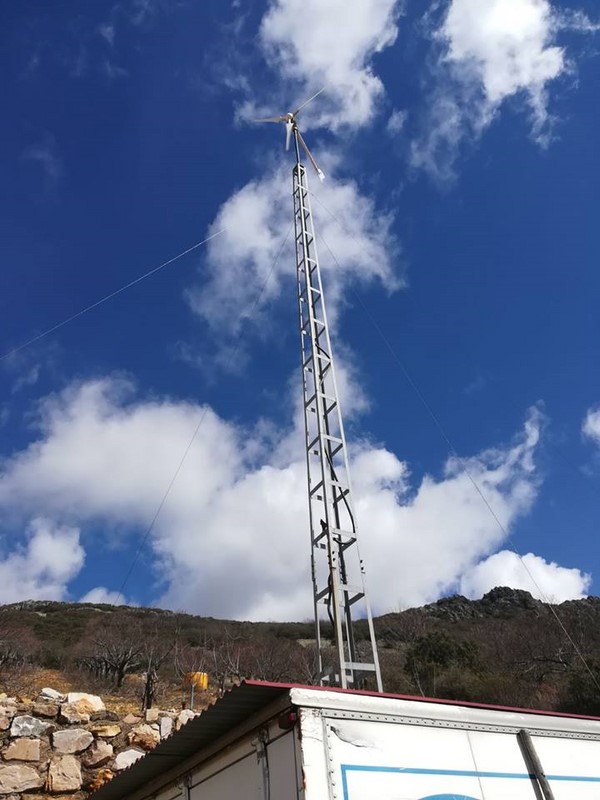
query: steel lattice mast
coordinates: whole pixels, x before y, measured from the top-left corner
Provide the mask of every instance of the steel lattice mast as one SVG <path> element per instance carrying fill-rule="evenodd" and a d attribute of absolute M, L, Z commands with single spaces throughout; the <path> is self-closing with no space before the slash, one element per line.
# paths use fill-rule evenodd
<path fill-rule="evenodd" d="M 312 217 L 306 169 L 300 160 L 300 144 L 321 178 L 322 174 L 307 148 L 297 127 L 294 114 L 291 118 L 297 162 L 292 170 L 302 377 L 311 549 L 311 561 L 319 684 L 337 684 L 345 688 L 361 688 L 369 683 L 382 692 L 382 683 L 371 610 L 366 589 L 364 564 L 359 554 L 357 521 L 353 503 L 346 445 Z M 336 652 L 333 665 L 324 658 L 325 645 L 322 626 L 328 618 L 332 626 Z M 369 642 L 356 642 L 354 624 L 355 619 L 363 619 L 367 625 Z"/>

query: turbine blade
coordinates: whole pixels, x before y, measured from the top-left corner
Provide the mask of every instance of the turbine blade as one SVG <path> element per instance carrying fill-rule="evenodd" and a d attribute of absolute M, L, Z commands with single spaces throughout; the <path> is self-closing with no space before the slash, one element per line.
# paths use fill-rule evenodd
<path fill-rule="evenodd" d="M 290 121 L 286 121 L 286 133 L 285 150 L 287 151 L 289 150 L 291 138 L 293 130 L 293 123 Z"/>
<path fill-rule="evenodd" d="M 257 123 L 261 123 L 270 122 L 277 123 L 286 121 L 286 118 L 282 116 L 273 116 L 273 117 L 254 119 L 253 122 Z"/>
<path fill-rule="evenodd" d="M 323 87 L 317 92 L 307 100 L 304 102 L 292 113 L 294 117 L 307 105 L 324 91 L 326 87 Z"/>
<path fill-rule="evenodd" d="M 321 182 L 324 182 L 325 176 L 312 155 L 302 136 L 298 130 L 297 133 L 298 139 L 306 154 L 317 174 Z"/>

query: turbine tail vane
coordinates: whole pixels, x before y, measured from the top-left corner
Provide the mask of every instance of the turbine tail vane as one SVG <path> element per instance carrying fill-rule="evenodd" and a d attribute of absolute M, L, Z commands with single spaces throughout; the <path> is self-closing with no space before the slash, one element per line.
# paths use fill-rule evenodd
<path fill-rule="evenodd" d="M 296 129 L 296 134 L 301 145 L 307 156 L 309 160 L 316 172 L 321 182 L 323 182 L 325 178 L 324 174 L 318 165 L 315 159 L 310 151 L 298 129 Z"/>

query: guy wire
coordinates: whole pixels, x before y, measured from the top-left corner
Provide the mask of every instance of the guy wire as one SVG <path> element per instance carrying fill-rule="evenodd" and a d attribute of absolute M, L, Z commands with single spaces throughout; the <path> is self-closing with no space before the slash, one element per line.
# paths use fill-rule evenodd
<path fill-rule="evenodd" d="M 128 289 L 205 244 L 225 231 L 225 229 L 221 229 L 180 253 L 136 278 L 112 292 L 91 304 L 65 319 L 20 345 L 0 355 L 0 361 L 8 358 L 18 353 L 26 348 L 78 318 Z"/>

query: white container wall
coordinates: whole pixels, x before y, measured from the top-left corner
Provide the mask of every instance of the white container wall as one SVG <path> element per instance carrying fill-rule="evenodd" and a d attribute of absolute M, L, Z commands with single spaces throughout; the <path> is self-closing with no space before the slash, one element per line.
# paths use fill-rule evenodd
<path fill-rule="evenodd" d="M 346 711 L 336 699 L 334 709 L 315 706 L 301 710 L 303 753 L 305 758 L 306 800 L 374 800 L 541 800 L 543 796 L 528 768 L 517 737 L 518 730 L 529 729 L 533 744 L 556 800 L 598 800 L 600 796 L 600 727 L 599 722 L 560 717 L 479 709 L 468 709 L 409 701 L 353 697 Z M 303 697 L 295 697 L 296 703 L 320 703 L 326 698 L 311 698 L 307 691 Z"/>

